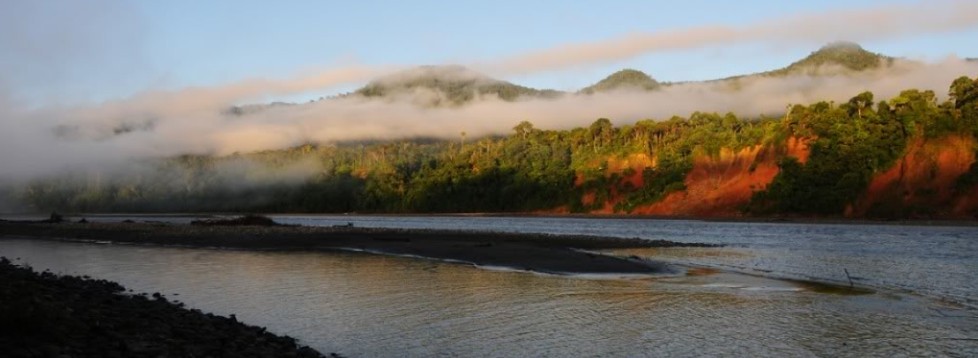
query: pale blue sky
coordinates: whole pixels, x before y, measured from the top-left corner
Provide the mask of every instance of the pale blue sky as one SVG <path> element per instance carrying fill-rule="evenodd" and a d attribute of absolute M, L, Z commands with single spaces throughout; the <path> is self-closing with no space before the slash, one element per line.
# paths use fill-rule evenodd
<path fill-rule="evenodd" d="M 217 85 L 254 77 L 285 78 L 305 70 L 324 69 L 352 64 L 375 65 L 410 65 L 484 62 L 566 44 L 605 40 L 633 33 L 653 33 L 716 25 L 744 26 L 793 14 L 815 13 L 838 9 L 888 6 L 902 1 L 849 0 L 845 1 L 626 1 L 360 1 L 175 1 L 51 1 L 9 0 L 0 8 L 0 89 L 29 100 L 54 99 L 64 102 L 91 101 L 125 97 L 143 90 Z M 662 81 L 702 80 L 779 68 L 808 54 L 823 44 L 800 42 L 791 45 L 751 43 L 647 54 L 624 60 L 505 78 L 529 86 L 573 90 L 593 83 L 611 72 L 626 67 L 639 69 Z M 901 57 L 937 59 L 953 54 L 962 57 L 977 57 L 978 27 L 963 30 L 860 42 L 868 50 Z M 347 88 L 323 89 L 324 96 Z"/>

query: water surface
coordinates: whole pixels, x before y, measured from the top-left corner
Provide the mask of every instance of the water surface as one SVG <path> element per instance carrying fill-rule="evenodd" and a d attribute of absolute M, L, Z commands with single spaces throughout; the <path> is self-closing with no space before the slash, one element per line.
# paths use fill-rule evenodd
<path fill-rule="evenodd" d="M 773 224 L 617 219 L 436 217 L 280 216 L 279 221 L 308 224 L 471 229 L 590 234 L 730 244 L 722 249 L 665 249 L 628 252 L 673 262 L 719 269 L 691 271 L 689 275 L 647 277 L 640 279 L 590 279 L 495 271 L 431 261 L 350 253 L 258 252 L 86 244 L 6 239 L 0 241 L 0 255 L 18 258 L 38 268 L 110 279 L 140 292 L 162 292 L 193 307 L 238 318 L 292 336 L 320 350 L 354 356 L 670 356 L 732 355 L 747 356 L 978 356 L 978 311 L 970 306 L 976 299 L 978 257 L 976 228 L 803 224 Z M 849 284 L 841 268 L 847 268 L 858 285 L 875 289 L 876 294 L 856 295 L 824 293 L 812 286 L 774 278 L 808 278 Z"/>

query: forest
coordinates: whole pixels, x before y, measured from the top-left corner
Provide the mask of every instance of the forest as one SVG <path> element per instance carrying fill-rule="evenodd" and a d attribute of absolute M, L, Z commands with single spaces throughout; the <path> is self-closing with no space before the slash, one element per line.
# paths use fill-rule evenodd
<path fill-rule="evenodd" d="M 719 216 L 848 216 L 889 218 L 974 217 L 978 208 L 978 166 L 975 161 L 978 140 L 978 78 L 960 77 L 950 84 L 947 100 L 940 101 L 935 92 L 907 89 L 894 98 L 878 99 L 870 92 L 858 93 L 844 103 L 823 102 L 792 106 L 781 116 L 744 118 L 731 113 L 693 113 L 686 117 L 648 119 L 617 127 L 607 118 L 597 118 L 590 126 L 563 130 L 540 128 L 525 120 L 504 136 L 468 138 L 464 132 L 453 140 L 418 138 L 389 141 L 305 144 L 286 149 L 220 156 L 191 155 L 141 160 L 122 170 L 91 170 L 37 179 L 25 184 L 1 184 L 0 195 L 36 211 L 87 212 L 292 212 L 329 213 L 651 213 L 647 209 L 673 195 L 672 201 L 697 200 L 690 186 L 695 168 L 711 163 L 730 163 L 729 153 L 753 153 L 744 170 L 729 175 L 747 175 L 768 163 L 777 170 L 739 199 L 715 204 L 727 206 Z M 953 143 L 966 153 L 948 165 L 941 143 Z M 911 181 L 913 164 L 926 165 L 923 179 Z M 704 212 L 656 211 L 673 215 L 711 215 Z M 938 177 L 950 177 L 948 187 L 934 187 Z M 791 143 L 801 143 L 803 155 L 789 149 Z M 704 170 L 731 170 L 715 165 Z"/>

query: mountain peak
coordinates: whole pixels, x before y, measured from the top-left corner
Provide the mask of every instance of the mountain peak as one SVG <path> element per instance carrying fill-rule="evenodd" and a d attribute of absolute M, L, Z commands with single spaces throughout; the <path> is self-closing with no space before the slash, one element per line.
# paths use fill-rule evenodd
<path fill-rule="evenodd" d="M 834 51 L 842 51 L 859 52 L 866 51 L 859 44 L 854 42 L 848 41 L 837 41 L 828 43 L 820 48 L 817 52 Z"/>
<path fill-rule="evenodd" d="M 857 43 L 845 41 L 840 41 L 827 44 L 811 54 L 781 70 L 774 71 L 775 74 L 802 73 L 814 74 L 820 72 L 820 68 L 824 66 L 836 66 L 847 70 L 860 71 L 891 64 L 893 58 L 865 50 Z"/>
<path fill-rule="evenodd" d="M 494 95 L 503 100 L 511 101 L 523 96 L 533 96 L 552 97 L 557 95 L 556 91 L 548 90 L 539 90 L 513 84 L 509 82 L 493 78 L 481 73 L 460 65 L 426 65 L 412 68 L 391 74 L 372 81 L 353 93 L 366 97 L 382 97 L 394 94 L 409 92 L 419 89 L 429 90 L 440 94 L 451 104 L 459 105 L 474 99 L 478 95 Z M 444 104 L 442 100 L 436 100 L 429 105 L 437 105 Z"/>
<path fill-rule="evenodd" d="M 389 74 L 371 81 L 371 84 L 390 86 L 417 87 L 433 81 L 448 83 L 466 83 L 480 81 L 484 81 L 499 82 L 484 74 L 460 65 L 422 65 Z"/>
<path fill-rule="evenodd" d="M 875 53 L 867 51 L 856 43 L 845 41 L 831 42 L 797 62 L 793 63 L 787 67 L 788 72 L 799 71 L 813 71 L 820 67 L 828 65 L 838 66 L 855 71 L 860 71 L 872 68 L 877 68 L 892 61 L 892 58 Z"/>
<path fill-rule="evenodd" d="M 618 89 L 628 88 L 648 90 L 652 90 L 660 87 L 660 83 L 642 71 L 627 68 L 618 71 L 608 76 L 596 83 L 581 90 L 580 93 L 591 94 L 598 92 L 610 91 Z"/>

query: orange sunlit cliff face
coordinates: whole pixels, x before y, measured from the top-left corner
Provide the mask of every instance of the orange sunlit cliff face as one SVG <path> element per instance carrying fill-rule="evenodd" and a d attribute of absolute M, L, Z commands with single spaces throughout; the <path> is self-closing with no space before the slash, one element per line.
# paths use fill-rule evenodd
<path fill-rule="evenodd" d="M 626 158 L 607 158 L 604 173 L 607 177 L 616 174 L 621 176 L 618 186 L 626 186 L 634 188 L 642 187 L 644 184 L 643 171 L 647 168 L 655 168 L 657 163 L 654 158 L 644 153 L 629 154 Z M 601 214 L 611 214 L 615 212 L 614 207 L 621 200 L 621 196 L 616 187 L 611 187 L 610 192 L 609 199 L 603 203 L 599 209 L 593 210 L 590 213 Z M 590 206 L 595 204 L 597 195 L 593 192 L 586 192 L 581 200 L 583 205 Z M 583 175 L 578 175 L 575 179 L 575 185 L 578 186 L 582 185 L 584 181 Z M 563 208 L 558 211 L 567 211 Z"/>
<path fill-rule="evenodd" d="M 962 174 L 966 173 L 975 161 L 975 139 L 952 134 L 951 136 L 929 140 L 918 139 L 911 142 L 908 146 L 906 154 L 890 169 L 874 177 L 867 190 L 854 205 L 847 208 L 846 215 L 850 217 L 877 217 L 895 214 L 922 215 L 929 217 L 941 217 L 962 218 L 973 212 L 978 204 L 978 187 L 963 190 L 956 187 L 956 181 Z"/>
<path fill-rule="evenodd" d="M 792 136 L 787 142 L 783 152 L 779 155 L 777 150 L 771 147 L 755 146 L 742 149 L 736 152 L 727 148 L 722 149 L 717 157 L 701 156 L 694 159 L 694 166 L 685 179 L 686 190 L 675 192 L 667 196 L 660 202 L 637 208 L 633 213 L 650 215 L 723 217 L 740 216 L 742 207 L 746 205 L 755 191 L 764 189 L 779 172 L 777 161 L 781 156 L 792 156 L 798 158 L 801 163 L 808 159 L 809 150 L 806 141 Z"/>
<path fill-rule="evenodd" d="M 719 156 L 713 158 L 704 156 L 695 158 L 693 168 L 685 178 L 686 190 L 672 193 L 659 202 L 635 209 L 635 213 L 641 214 L 677 216 L 737 216 L 740 212 L 739 208 L 747 203 L 754 191 L 764 188 L 779 172 L 773 155 L 768 155 L 769 150 L 756 146 L 735 151 L 725 148 L 721 150 Z"/>
<path fill-rule="evenodd" d="M 781 152 L 769 146 L 755 146 L 735 151 L 724 147 L 716 157 L 701 156 L 694 159 L 693 167 L 684 180 L 687 189 L 669 194 L 659 202 L 638 207 L 630 213 L 639 215 L 688 216 L 723 217 L 740 216 L 742 207 L 748 203 L 754 191 L 763 189 L 778 174 L 777 160 L 784 156 L 793 156 L 803 163 L 808 159 L 809 151 L 806 140 L 791 137 Z M 645 154 L 632 154 L 625 158 L 608 158 L 605 175 L 619 174 L 621 178 L 619 186 L 641 187 L 644 183 L 642 170 L 656 167 L 656 160 Z M 615 205 L 622 199 L 616 189 L 612 188 L 610 197 L 599 209 L 590 211 L 595 214 L 613 214 Z M 593 205 L 597 197 L 592 191 L 582 196 L 582 204 Z M 578 176 L 577 185 L 582 183 L 581 176 Z"/>
<path fill-rule="evenodd" d="M 973 138 L 955 135 L 932 140 L 916 139 L 909 145 L 904 155 L 889 169 L 876 175 L 863 195 L 845 211 L 845 215 L 852 218 L 875 217 L 891 217 L 895 214 L 916 215 L 945 218 L 967 218 L 978 209 L 978 187 L 956 188 L 957 179 L 975 162 L 975 142 Z M 767 146 L 754 146 L 735 151 L 724 147 L 717 156 L 699 156 L 694 159 L 692 169 L 684 179 L 685 189 L 671 193 L 656 203 L 637 207 L 629 214 L 663 216 L 712 217 L 736 217 L 744 215 L 743 209 L 756 191 L 763 190 L 779 173 L 778 161 L 787 156 L 798 158 L 800 163 L 806 163 L 810 153 L 808 144 L 810 139 L 790 137 L 782 148 Z M 634 154 L 622 159 L 609 159 L 606 175 L 617 173 L 622 177 L 620 184 L 628 184 L 637 187 L 643 185 L 642 169 L 656 166 L 655 160 L 644 154 Z M 612 190 L 609 200 L 591 214 L 613 214 L 615 205 L 622 199 L 617 190 Z M 595 193 L 587 193 L 581 200 L 587 206 L 595 203 Z"/>

